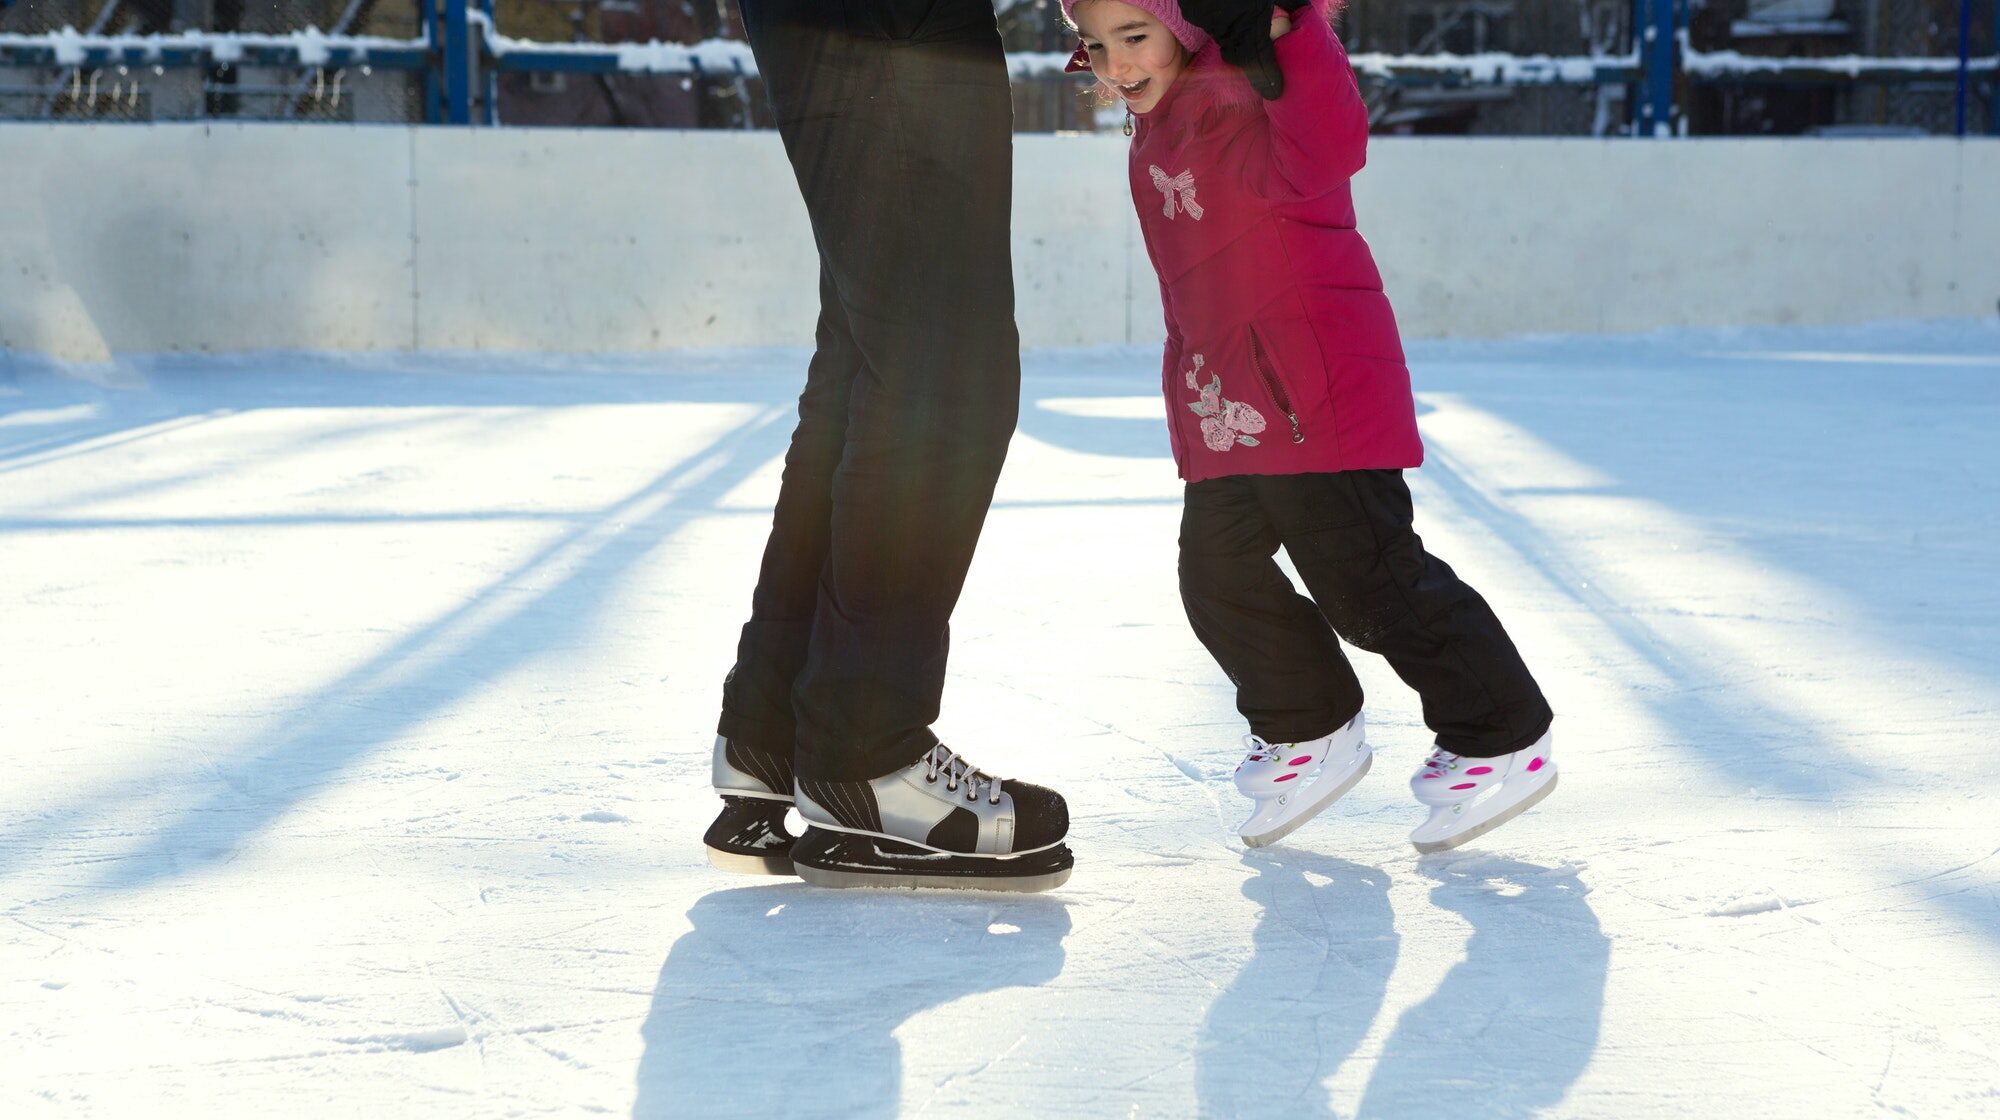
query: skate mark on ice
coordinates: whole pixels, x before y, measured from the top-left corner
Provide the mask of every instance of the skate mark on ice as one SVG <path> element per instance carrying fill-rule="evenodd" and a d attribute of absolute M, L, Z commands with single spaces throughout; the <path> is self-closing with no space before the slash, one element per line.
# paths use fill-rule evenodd
<path fill-rule="evenodd" d="M 463 1024 L 432 1029 L 382 1033 L 339 1038 L 335 1040 L 342 1045 L 356 1047 L 366 1051 L 406 1051 L 414 1053 L 427 1053 L 457 1047 L 469 1041 L 469 1035 Z"/>
<path fill-rule="evenodd" d="M 931 1092 L 912 1114 L 916 1116 L 926 1115 L 941 1094 L 959 1082 L 975 1080 L 1010 1056 L 1027 1041 L 1027 1034 L 1018 1034 L 1006 1048 L 984 1061 L 976 1069 L 948 1075 L 934 1085 Z"/>
<path fill-rule="evenodd" d="M 1706 917 L 1742 917 L 1785 910 L 1803 903 L 1799 900 L 1789 899 L 1768 891 L 1744 896 L 1728 901 L 1707 911 Z"/>

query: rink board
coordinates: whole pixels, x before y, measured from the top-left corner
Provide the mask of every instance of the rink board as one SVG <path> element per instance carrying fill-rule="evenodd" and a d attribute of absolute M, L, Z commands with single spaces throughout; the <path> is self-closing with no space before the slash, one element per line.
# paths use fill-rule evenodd
<path fill-rule="evenodd" d="M 307 125 L 0 125 L 0 161 L 10 185 L 0 224 L 0 349 L 88 361 L 128 353 L 291 349 L 599 352 L 809 344 L 817 307 L 817 273 L 808 226 L 776 134 Z M 1493 337 L 1532 332 L 1604 332 L 1692 325 L 1817 324 L 1992 314 L 2000 297 L 1999 143 L 1946 140 L 1703 139 L 1699 141 L 1377 138 L 1355 188 L 1361 220 L 1408 338 Z M 1016 136 L 1014 251 L 1023 345 L 1153 344 L 1162 336 L 1157 290 L 1131 210 L 1121 136 Z"/>

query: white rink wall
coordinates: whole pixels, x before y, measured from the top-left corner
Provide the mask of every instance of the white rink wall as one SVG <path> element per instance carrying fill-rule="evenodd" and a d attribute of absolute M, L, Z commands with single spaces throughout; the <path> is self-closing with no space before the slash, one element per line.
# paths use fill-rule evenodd
<path fill-rule="evenodd" d="M 0 349 L 87 362 L 125 353 L 290 350 L 642 351 L 674 347 L 809 345 L 817 305 L 816 267 L 808 226 L 775 134 L 246 125 L 89 126 L 0 124 L 0 165 L 9 188 L 0 215 Z M 1531 332 L 1611 332 L 1689 325 L 1809 324 L 1993 314 L 2000 295 L 2000 212 L 1989 185 L 2000 180 L 2000 144 L 1982 140 L 1711 140 L 1659 143 L 1566 139 L 1379 139 L 1356 186 L 1361 218 L 1408 337 L 1490 337 Z M 1124 189 L 1122 137 L 1017 136 L 1014 245 L 1024 345 L 1148 344 L 1160 336 L 1158 296 Z"/>

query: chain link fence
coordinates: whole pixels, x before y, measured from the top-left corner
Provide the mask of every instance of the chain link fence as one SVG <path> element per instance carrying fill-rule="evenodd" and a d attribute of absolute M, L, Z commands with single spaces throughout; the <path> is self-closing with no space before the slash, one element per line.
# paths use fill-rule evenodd
<path fill-rule="evenodd" d="M 503 125 L 534 125 L 687 128 L 771 128 L 760 81 L 740 74 L 557 73 L 502 73 L 498 80 L 498 118 Z M 650 41 L 690 44 L 716 39 L 742 40 L 744 36 L 735 5 L 727 0 L 496 0 L 494 11 L 498 32 L 513 38 L 549 43 L 607 44 Z"/>
<path fill-rule="evenodd" d="M 1695 49 L 1803 59 L 1845 57 L 1952 60 L 1959 54 L 1960 0 L 1700 0 L 1693 9 L 1688 35 Z M 1955 75 L 1941 74 L 1936 77 L 1890 83 L 1800 84 L 1741 82 L 1695 89 L 1689 98 L 1695 133 L 1744 135 L 1841 134 L 1920 135 L 1954 132 L 1957 95 Z M 1990 58 L 1995 54 L 1992 2 L 1980 0 L 1973 5 L 1969 35 L 1971 57 Z M 1990 103 L 1975 91 L 1968 101 L 1968 132 L 1986 132 Z"/>
<path fill-rule="evenodd" d="M 1873 46 L 1871 52 L 1885 55 L 1945 58 L 1957 56 L 1958 6 L 1955 0 L 1868 0 L 1860 13 Z M 1943 80 L 1851 91 L 1845 104 L 1848 118 L 1856 122 L 1908 126 L 1927 133 L 1950 133 L 1954 126 L 1956 96 L 1954 82 Z M 1996 51 L 1993 7 L 1989 4 L 1973 11 L 1970 49 L 1973 57 L 1991 57 Z M 1992 103 L 1975 95 L 1968 103 L 1969 132 L 1990 131 Z"/>
<path fill-rule="evenodd" d="M 424 119 L 423 75 L 368 67 L 278 67 L 222 64 L 193 68 L 129 64 L 105 67 L 0 67 L 0 119 L 150 122 L 213 119 L 270 121 L 419 122 Z M 369 35 L 405 39 L 421 36 L 419 0 L 15 0 L 0 10 L 0 33 L 41 34 L 69 29 L 99 35 L 176 35 L 189 31 L 281 34 L 313 27 L 330 34 Z"/>

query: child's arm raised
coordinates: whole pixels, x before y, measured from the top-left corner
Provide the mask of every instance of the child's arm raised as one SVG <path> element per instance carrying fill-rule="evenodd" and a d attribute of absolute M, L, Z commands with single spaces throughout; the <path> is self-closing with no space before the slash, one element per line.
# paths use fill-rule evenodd
<path fill-rule="evenodd" d="M 1365 163 L 1369 116 L 1345 51 L 1317 4 L 1297 12 L 1292 30 L 1278 33 L 1274 44 L 1280 65 L 1287 78 L 1284 95 L 1264 104 L 1273 132 L 1273 155 L 1281 178 L 1298 194 L 1309 197 L 1322 194 L 1354 176 Z"/>

